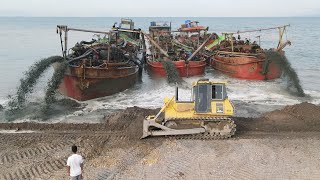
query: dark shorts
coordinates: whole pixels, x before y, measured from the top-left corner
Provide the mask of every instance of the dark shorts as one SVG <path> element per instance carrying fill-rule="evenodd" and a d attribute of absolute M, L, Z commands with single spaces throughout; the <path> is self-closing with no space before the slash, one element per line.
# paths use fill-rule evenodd
<path fill-rule="evenodd" d="M 81 175 L 77 175 L 79 176 L 71 176 L 71 180 L 81 180 Z"/>

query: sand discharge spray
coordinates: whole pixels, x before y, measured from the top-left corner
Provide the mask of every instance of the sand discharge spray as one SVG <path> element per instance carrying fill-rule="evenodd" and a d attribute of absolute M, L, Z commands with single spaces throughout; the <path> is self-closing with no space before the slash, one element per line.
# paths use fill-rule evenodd
<path fill-rule="evenodd" d="M 162 61 L 162 64 L 165 70 L 167 75 L 167 79 L 168 83 L 176 83 L 180 84 L 182 82 L 182 78 L 181 78 L 175 65 L 171 60 L 167 60 Z"/>
<path fill-rule="evenodd" d="M 290 91 L 294 91 L 294 95 L 295 94 L 300 97 L 305 97 L 305 94 L 300 82 L 299 78 L 296 72 L 292 67 L 286 56 L 281 54 L 281 53 L 269 50 L 270 51 L 266 51 L 266 59 L 274 61 L 282 70 L 285 77 L 287 77 L 287 87 Z"/>
<path fill-rule="evenodd" d="M 46 110 L 51 103 L 55 102 L 54 94 L 60 83 L 63 78 L 65 70 L 67 66 L 67 62 L 64 62 L 64 58 L 60 56 L 52 56 L 38 61 L 31 66 L 28 71 L 24 73 L 24 78 L 20 79 L 20 86 L 18 87 L 16 95 L 12 96 L 8 104 L 8 110 L 6 111 L 6 115 L 7 119 L 11 120 L 15 119 L 25 106 L 27 95 L 33 92 L 34 87 L 41 76 L 53 63 L 59 62 L 61 63 L 57 70 L 54 73 L 52 79 L 48 83 L 48 88 L 46 92 L 45 99 L 45 105 L 44 110 Z"/>

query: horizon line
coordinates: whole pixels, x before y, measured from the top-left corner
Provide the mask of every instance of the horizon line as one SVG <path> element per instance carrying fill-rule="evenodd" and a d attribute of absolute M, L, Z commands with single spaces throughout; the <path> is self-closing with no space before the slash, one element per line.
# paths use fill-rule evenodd
<path fill-rule="evenodd" d="M 9 18 L 15 18 L 19 17 L 24 18 L 119 18 L 123 17 L 136 18 L 182 18 L 186 17 L 199 18 L 319 18 L 320 16 L 0 16 L 2 19 L 2 17 Z"/>

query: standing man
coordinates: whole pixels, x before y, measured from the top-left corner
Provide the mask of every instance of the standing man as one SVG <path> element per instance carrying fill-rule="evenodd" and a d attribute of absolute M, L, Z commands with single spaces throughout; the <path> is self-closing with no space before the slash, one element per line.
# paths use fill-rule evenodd
<path fill-rule="evenodd" d="M 71 178 L 71 180 L 80 180 L 84 178 L 82 178 L 83 170 L 83 159 L 81 155 L 77 154 L 77 146 L 73 145 L 71 149 L 72 149 L 73 155 L 69 156 L 67 162 L 67 166 L 68 174 Z"/>

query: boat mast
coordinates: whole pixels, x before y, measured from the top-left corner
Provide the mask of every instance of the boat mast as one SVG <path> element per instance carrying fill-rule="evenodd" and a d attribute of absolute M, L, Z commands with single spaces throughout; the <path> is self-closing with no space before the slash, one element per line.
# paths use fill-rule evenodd
<path fill-rule="evenodd" d="M 258 40 L 259 46 L 261 46 L 261 36 L 259 35 L 255 37 L 259 39 Z"/>
<path fill-rule="evenodd" d="M 283 36 L 285 32 L 286 28 L 286 26 L 281 26 L 283 27 L 278 27 L 279 33 L 279 40 L 278 44 L 277 49 L 279 49 L 279 47 L 283 46 L 283 41 L 282 43 Z"/>
<path fill-rule="evenodd" d="M 230 42 L 231 46 L 231 49 L 233 53 L 234 51 L 233 37 L 233 35 L 235 33 L 221 33 L 226 36 L 226 39 Z"/>

